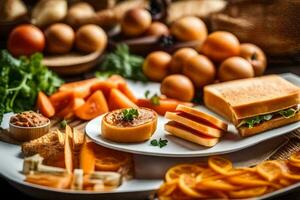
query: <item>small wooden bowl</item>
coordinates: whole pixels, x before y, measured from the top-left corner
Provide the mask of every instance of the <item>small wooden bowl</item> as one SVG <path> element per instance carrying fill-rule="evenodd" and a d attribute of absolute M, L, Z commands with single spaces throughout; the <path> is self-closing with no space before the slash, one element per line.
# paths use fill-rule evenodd
<path fill-rule="evenodd" d="M 98 51 L 88 54 L 81 54 L 76 52 L 72 52 L 67 54 L 61 55 L 46 55 L 43 60 L 43 64 L 60 75 L 77 75 L 90 70 L 91 69 L 95 66 L 100 58 L 102 51 Z"/>
<path fill-rule="evenodd" d="M 50 126 L 50 120 L 48 120 L 48 122 L 44 125 L 36 127 L 24 127 L 15 125 L 11 123 L 9 123 L 9 130 L 12 137 L 19 141 L 26 142 L 24 141 L 29 141 L 40 137 L 44 135 L 49 132 Z"/>

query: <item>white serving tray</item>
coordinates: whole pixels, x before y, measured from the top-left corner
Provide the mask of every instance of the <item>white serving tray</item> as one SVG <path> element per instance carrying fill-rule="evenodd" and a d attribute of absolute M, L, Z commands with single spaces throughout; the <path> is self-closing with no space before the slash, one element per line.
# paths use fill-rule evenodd
<path fill-rule="evenodd" d="M 103 116 L 99 116 L 88 123 L 86 127 L 86 133 L 95 143 L 110 148 L 131 153 L 138 154 L 155 156 L 174 157 L 201 157 L 205 156 L 223 154 L 238 151 L 257 144 L 264 141 L 283 135 L 300 127 L 300 121 L 254 135 L 249 137 L 243 138 L 239 136 L 233 124 L 229 123 L 229 132 L 213 147 L 207 148 L 165 133 L 163 126 L 168 120 L 161 116 L 159 116 L 157 129 L 149 141 L 147 141 L 140 143 L 118 143 L 104 139 L 101 135 L 101 121 Z M 158 84 L 154 83 L 150 83 L 146 85 L 139 83 L 131 84 L 131 87 L 137 95 L 144 94 L 146 90 L 150 90 L 152 92 L 157 92 L 159 88 Z M 153 139 L 158 139 L 160 138 L 168 140 L 168 145 L 162 148 L 150 145 L 150 141 Z M 300 86 L 300 79 L 298 76 L 291 74 L 284 74 L 281 76 L 296 85 Z M 203 106 L 198 106 L 198 109 L 216 116 L 222 118 L 209 110 Z"/>

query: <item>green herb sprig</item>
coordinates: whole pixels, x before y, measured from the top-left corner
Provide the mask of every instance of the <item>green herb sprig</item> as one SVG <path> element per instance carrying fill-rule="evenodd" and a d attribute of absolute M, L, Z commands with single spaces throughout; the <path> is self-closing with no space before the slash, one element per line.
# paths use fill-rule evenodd
<path fill-rule="evenodd" d="M 143 61 L 144 63 L 144 58 L 133 54 L 130 54 L 129 47 L 125 44 L 118 44 L 114 52 L 107 54 L 104 58 L 100 68 L 102 70 L 97 72 L 96 71 L 96 76 L 99 77 L 105 77 L 109 76 L 113 74 L 118 74 L 124 77 L 129 79 L 142 81 L 145 82 L 148 80 L 144 74 L 142 69 Z"/>
<path fill-rule="evenodd" d="M 7 50 L 0 50 L 0 103 L 0 123 L 2 120 L 3 114 L 7 112 L 20 112 L 34 109 L 38 92 L 42 91 L 49 95 L 55 92 L 57 89 L 63 82 L 59 77 L 42 64 L 43 55 L 39 53 L 35 54 L 30 57 L 21 57 L 19 60 L 10 55 Z"/>
<path fill-rule="evenodd" d="M 67 125 L 67 121 L 66 120 L 62 120 L 61 122 L 60 120 L 59 126 L 60 124 L 60 128 L 64 129 Z"/>
<path fill-rule="evenodd" d="M 150 98 L 150 92 L 148 89 L 145 93 L 145 98 L 150 99 L 151 104 L 155 106 L 161 105 L 160 104 L 160 98 L 158 94 L 157 93 L 153 94 Z"/>
<path fill-rule="evenodd" d="M 151 140 L 150 143 L 152 146 L 159 146 L 161 148 L 165 147 L 166 145 L 167 147 L 168 141 L 169 140 L 159 138 L 159 140 L 155 139 Z"/>
<path fill-rule="evenodd" d="M 129 109 L 124 109 L 122 112 L 123 118 L 121 118 L 125 121 L 132 121 L 139 116 L 138 110 L 133 108 Z"/>

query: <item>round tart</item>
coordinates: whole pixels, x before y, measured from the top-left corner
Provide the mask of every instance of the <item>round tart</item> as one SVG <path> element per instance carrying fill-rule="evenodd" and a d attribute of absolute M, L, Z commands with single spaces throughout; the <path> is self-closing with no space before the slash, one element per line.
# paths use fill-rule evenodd
<path fill-rule="evenodd" d="M 128 108 L 116 110 L 109 112 L 103 117 L 101 126 L 102 134 L 101 132 L 103 138 L 107 139 L 112 141 L 125 143 L 140 142 L 147 140 L 152 136 L 156 129 L 157 125 L 157 116 L 156 112 L 150 109 L 146 108 Z"/>

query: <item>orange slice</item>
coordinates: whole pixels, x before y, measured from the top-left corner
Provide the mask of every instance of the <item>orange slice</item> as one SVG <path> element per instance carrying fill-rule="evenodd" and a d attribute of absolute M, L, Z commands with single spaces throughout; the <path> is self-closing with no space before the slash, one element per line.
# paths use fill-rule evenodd
<path fill-rule="evenodd" d="M 107 157 L 100 159 L 96 159 L 95 162 L 95 170 L 98 171 L 117 171 L 119 170 L 121 166 L 120 162 L 113 157 Z"/>
<path fill-rule="evenodd" d="M 196 182 L 200 182 L 205 180 L 209 180 L 220 179 L 226 177 L 223 175 L 221 175 L 215 171 L 209 168 L 204 170 L 200 173 L 200 174 L 196 176 Z"/>
<path fill-rule="evenodd" d="M 294 167 L 300 168 L 300 162 L 298 162 L 292 161 L 291 159 L 287 162 Z"/>
<path fill-rule="evenodd" d="M 199 192 L 194 189 L 196 184 L 196 182 L 195 177 L 185 174 L 181 174 L 183 175 L 180 175 L 178 183 L 179 183 L 179 186 L 182 192 L 191 197 L 196 198 L 207 198 L 208 196 L 206 194 Z"/>
<path fill-rule="evenodd" d="M 285 187 L 293 184 L 295 182 L 293 181 L 285 178 L 281 178 L 280 180 L 279 178 L 279 184 L 280 184 Z"/>
<path fill-rule="evenodd" d="M 229 182 L 236 185 L 243 186 L 255 186 L 253 187 L 262 186 L 267 186 L 271 184 L 267 181 L 261 179 L 261 176 L 255 173 L 251 172 L 249 172 L 236 176 L 231 176 L 225 179 Z"/>
<path fill-rule="evenodd" d="M 300 163 L 300 151 L 299 151 L 295 153 L 290 156 L 289 160 L 295 163 Z"/>
<path fill-rule="evenodd" d="M 231 184 L 223 180 L 219 179 L 215 180 L 206 180 L 199 182 L 196 184 L 196 188 L 200 190 L 210 190 L 227 191 L 231 191 L 239 189 L 239 187 Z"/>
<path fill-rule="evenodd" d="M 272 182 L 277 179 L 281 175 L 281 171 L 280 166 L 278 166 L 275 162 L 271 161 L 266 161 L 261 163 L 256 166 L 256 169 L 258 173 L 259 174 L 267 180 Z"/>
<path fill-rule="evenodd" d="M 221 174 L 225 175 L 229 172 L 228 171 L 232 169 L 233 167 L 232 163 L 228 160 L 221 157 L 213 156 L 215 157 L 211 157 L 208 159 L 208 163 L 209 167 L 210 167 L 215 171 Z"/>
<path fill-rule="evenodd" d="M 247 189 L 240 190 L 236 191 L 229 191 L 229 193 L 228 193 L 230 198 L 239 198 L 237 199 L 246 198 L 255 197 L 260 196 L 266 193 L 268 187 L 266 186 L 262 186 L 260 187 L 255 187 Z"/>
<path fill-rule="evenodd" d="M 168 170 L 165 176 L 165 180 L 168 182 L 170 182 L 174 180 L 178 179 L 181 174 L 190 174 L 192 176 L 197 176 L 203 169 L 193 164 L 182 164 L 171 168 Z"/>
<path fill-rule="evenodd" d="M 164 183 L 159 189 L 157 194 L 159 195 L 157 196 L 165 196 L 163 197 L 169 196 L 174 192 L 178 185 L 178 181 L 176 179 L 175 181 L 167 182 Z"/>

